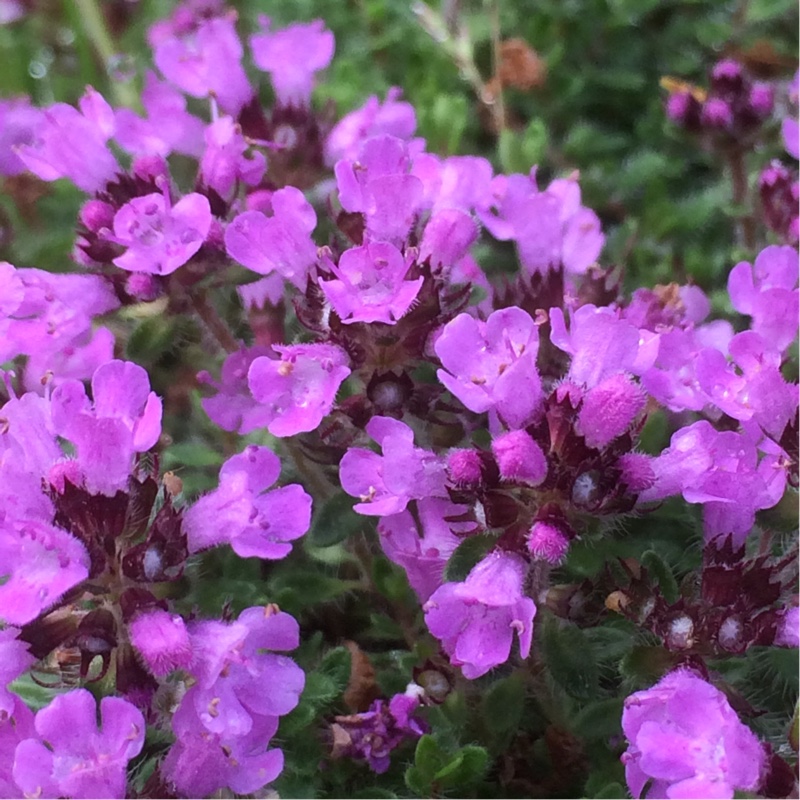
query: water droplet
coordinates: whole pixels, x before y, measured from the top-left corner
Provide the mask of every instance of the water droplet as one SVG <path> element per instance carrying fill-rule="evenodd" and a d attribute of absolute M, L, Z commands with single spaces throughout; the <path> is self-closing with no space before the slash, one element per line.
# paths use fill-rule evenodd
<path fill-rule="evenodd" d="M 56 37 L 58 44 L 64 47 L 67 47 L 73 44 L 75 40 L 75 32 L 73 29 L 66 27 L 62 27 L 57 31 Z"/>
<path fill-rule="evenodd" d="M 41 61 L 35 60 L 30 62 L 28 69 L 28 72 L 31 77 L 36 80 L 42 80 L 47 74 L 47 67 Z"/>
<path fill-rule="evenodd" d="M 106 67 L 108 73 L 112 80 L 123 82 L 130 82 L 136 75 L 137 70 L 135 60 L 130 54 L 120 53 L 109 58 Z"/>

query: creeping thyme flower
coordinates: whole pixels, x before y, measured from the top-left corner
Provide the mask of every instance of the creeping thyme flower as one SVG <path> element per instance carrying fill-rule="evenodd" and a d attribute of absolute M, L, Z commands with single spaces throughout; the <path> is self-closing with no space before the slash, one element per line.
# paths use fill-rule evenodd
<path fill-rule="evenodd" d="M 317 221 L 316 214 L 301 191 L 293 187 L 286 187 L 275 192 L 270 199 L 272 215 L 268 217 L 259 211 L 247 211 L 235 218 L 226 229 L 225 243 L 228 254 L 234 259 L 248 268 L 263 275 L 276 271 L 300 289 L 305 289 L 307 271 L 316 260 L 317 250 L 311 237 Z"/>
<path fill-rule="evenodd" d="M 100 703 L 101 724 L 98 728 L 96 700 L 86 689 L 77 689 L 55 698 L 35 716 L 35 738 L 27 738 L 16 747 L 13 776 L 21 792 L 34 796 L 80 798 L 94 797 L 121 798 L 126 797 L 126 770 L 128 762 L 142 750 L 145 734 L 145 722 L 141 712 L 122 698 L 104 697 Z"/>
<path fill-rule="evenodd" d="M 275 31 L 270 31 L 270 19 L 262 15 L 260 19 L 261 31 L 250 39 L 255 64 L 260 69 L 269 73 L 279 102 L 284 105 L 308 106 L 314 79 L 314 73 L 328 66 L 333 56 L 335 44 L 333 34 L 325 28 L 321 19 L 306 24 L 297 23 Z"/>
<path fill-rule="evenodd" d="M 305 682 L 304 673 L 291 659 L 278 653 L 296 648 L 299 643 L 299 627 L 292 617 L 273 606 L 246 608 L 235 622 L 195 621 L 188 626 L 194 655 L 191 670 L 196 682 L 184 696 L 173 720 L 177 740 L 163 763 L 163 774 L 186 796 L 206 796 L 226 786 L 240 794 L 252 793 L 277 777 L 283 766 L 283 755 L 279 749 L 268 749 L 270 740 L 277 730 L 278 718 L 290 712 L 297 704 Z"/>
<path fill-rule="evenodd" d="M 17 151 L 18 156 L 28 169 L 43 180 L 51 181 L 66 177 L 84 191 L 91 192 L 101 189 L 118 169 L 117 161 L 107 146 L 108 141 L 114 133 L 114 112 L 98 92 L 89 87 L 79 103 L 80 110 L 63 103 L 57 103 L 44 110 L 34 129 L 33 142 L 20 146 Z"/>
<path fill-rule="evenodd" d="M 509 308 L 492 313 L 484 324 L 465 312 L 447 324 L 435 344 L 435 350 L 444 368 L 437 372 L 440 381 L 469 409 L 476 412 L 494 410 L 510 428 L 520 428 L 532 421 L 541 407 L 543 399 L 540 379 L 536 364 L 539 340 L 536 324 L 527 313 L 518 308 Z"/>
<path fill-rule="evenodd" d="M 265 406 L 266 414 L 264 418 L 267 429 L 275 436 L 284 437 L 316 429 L 322 420 L 332 409 L 337 391 L 350 372 L 347 354 L 338 346 L 327 344 L 300 344 L 274 347 L 280 358 L 258 357 L 251 363 L 248 374 L 248 383 L 254 399 Z"/>
<path fill-rule="evenodd" d="M 337 266 L 330 262 L 330 268 L 336 277 L 332 280 L 319 279 L 321 288 L 332 307 L 344 323 L 367 322 L 378 322 L 393 324 L 408 312 L 419 292 L 423 282 L 423 277 L 405 280 L 411 264 L 395 246 L 386 242 L 372 242 L 360 247 L 352 248 L 342 253 Z"/>
<path fill-rule="evenodd" d="M 444 460 L 428 451 L 415 447 L 413 431 L 403 423 L 388 417 L 372 417 L 365 430 L 382 447 L 382 456 L 363 448 L 351 448 L 340 461 L 340 479 L 343 490 L 361 501 L 353 506 L 356 512 L 367 515 L 386 516 L 403 512 L 410 500 L 431 497 L 446 497 Z"/>
<path fill-rule="evenodd" d="M 753 792 L 757 789 L 765 756 L 761 745 L 751 730 L 740 721 L 723 693 L 688 670 L 675 670 L 650 689 L 638 692 L 626 698 L 621 725 L 630 745 L 623 757 L 628 785 L 633 796 L 641 797 L 645 784 L 652 780 L 646 796 L 650 798 L 733 798 L 735 791 Z"/>
<path fill-rule="evenodd" d="M 184 527 L 187 533 L 190 553 L 229 542 L 239 556 L 278 559 L 285 557 L 292 549 L 290 542 L 305 534 L 309 527 L 311 515 L 311 498 L 297 483 L 264 492 L 278 480 L 280 472 L 280 460 L 269 448 L 250 445 L 243 452 L 227 460 L 220 470 L 220 484 L 217 489 L 203 496 L 188 510 L 184 519 Z"/>
<path fill-rule="evenodd" d="M 434 592 L 423 607 L 428 628 L 441 642 L 453 665 L 460 666 L 465 677 L 473 680 L 509 659 L 515 632 L 519 638 L 520 655 L 525 659 L 530 651 L 536 607 L 533 600 L 522 593 L 527 569 L 523 558 L 514 554 L 494 551 L 477 564 L 462 583 L 446 583 Z"/>

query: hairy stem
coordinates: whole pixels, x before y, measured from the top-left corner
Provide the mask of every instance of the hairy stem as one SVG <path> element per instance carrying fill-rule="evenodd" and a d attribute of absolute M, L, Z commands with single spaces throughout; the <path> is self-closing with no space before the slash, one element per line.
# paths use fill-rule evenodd
<path fill-rule="evenodd" d="M 240 346 L 230 330 L 226 322 L 222 319 L 208 299 L 204 292 L 192 292 L 191 297 L 191 302 L 194 310 L 200 319 L 225 351 L 231 353 L 239 351 Z"/>

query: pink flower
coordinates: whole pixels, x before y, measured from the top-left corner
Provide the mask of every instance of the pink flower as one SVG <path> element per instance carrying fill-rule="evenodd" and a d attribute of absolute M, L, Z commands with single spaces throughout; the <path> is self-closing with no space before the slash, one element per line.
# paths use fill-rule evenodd
<path fill-rule="evenodd" d="M 757 790 L 765 752 L 753 732 L 740 721 L 723 693 L 688 670 L 677 670 L 670 673 L 652 688 L 635 693 L 626 699 L 621 723 L 630 747 L 622 757 L 630 790 L 634 797 L 641 797 L 645 784 L 652 781 L 647 798 L 732 798 L 735 791 L 752 792 Z"/>
<path fill-rule="evenodd" d="M 270 31 L 270 18 L 262 16 L 260 20 L 261 32 L 250 39 L 255 64 L 260 69 L 269 73 L 279 102 L 283 105 L 305 106 L 309 104 L 315 73 L 329 65 L 333 56 L 335 43 L 333 34 L 325 28 L 321 19 L 308 23 L 296 23 L 280 30 Z"/>

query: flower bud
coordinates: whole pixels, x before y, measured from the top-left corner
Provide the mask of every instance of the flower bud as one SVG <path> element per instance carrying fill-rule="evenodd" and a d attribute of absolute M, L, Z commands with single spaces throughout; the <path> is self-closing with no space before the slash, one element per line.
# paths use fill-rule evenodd
<path fill-rule="evenodd" d="M 482 482 L 483 468 L 482 460 L 478 452 L 472 449 L 459 449 L 451 452 L 448 457 L 447 464 L 447 472 L 450 482 L 458 487 L 467 488 L 478 488 Z"/>
<path fill-rule="evenodd" d="M 492 450 L 503 480 L 523 482 L 535 486 L 539 485 L 546 477 L 548 467 L 546 459 L 540 447 L 526 431 L 518 430 L 503 434 L 495 439 L 492 443 Z"/>
<path fill-rule="evenodd" d="M 557 526 L 549 522 L 536 521 L 531 528 L 527 540 L 528 549 L 532 557 L 538 560 L 542 560 L 554 566 L 560 564 L 564 559 L 569 547 L 569 540 Z"/>
<path fill-rule="evenodd" d="M 716 97 L 712 97 L 705 102 L 702 108 L 701 116 L 701 120 L 704 126 L 708 128 L 722 130 L 729 128 L 733 122 L 733 116 L 731 107 L 726 101 Z"/>
<path fill-rule="evenodd" d="M 156 609 L 137 615 L 129 626 L 129 632 L 131 641 L 149 670 L 157 677 L 165 676 L 175 669 L 188 667 L 193 659 L 188 631 L 182 618 L 178 615 L 172 615 L 165 611 Z"/>

